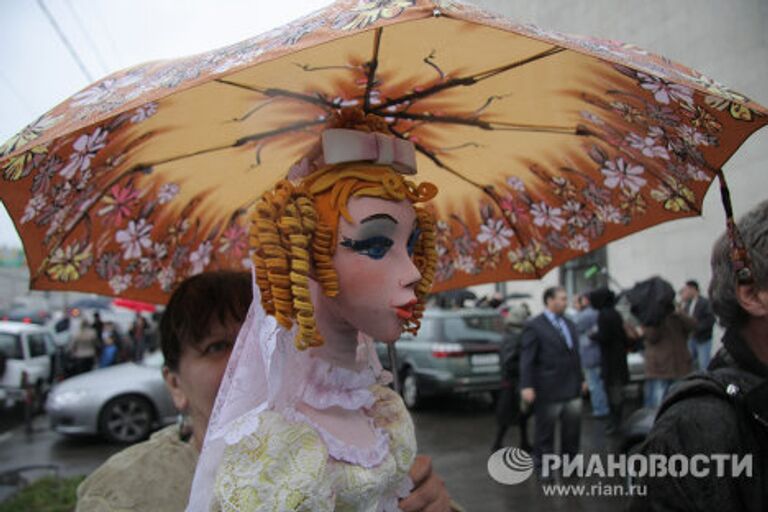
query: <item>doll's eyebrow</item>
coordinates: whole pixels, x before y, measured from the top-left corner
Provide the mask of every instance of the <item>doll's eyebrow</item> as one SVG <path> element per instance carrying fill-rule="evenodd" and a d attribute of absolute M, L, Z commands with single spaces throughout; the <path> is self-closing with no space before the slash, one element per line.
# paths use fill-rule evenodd
<path fill-rule="evenodd" d="M 399 224 L 397 220 L 388 214 L 384 213 L 378 213 L 380 214 L 375 214 L 365 218 L 365 219 L 361 220 L 361 224 L 379 219 L 383 219 L 388 220 L 395 224 Z"/>

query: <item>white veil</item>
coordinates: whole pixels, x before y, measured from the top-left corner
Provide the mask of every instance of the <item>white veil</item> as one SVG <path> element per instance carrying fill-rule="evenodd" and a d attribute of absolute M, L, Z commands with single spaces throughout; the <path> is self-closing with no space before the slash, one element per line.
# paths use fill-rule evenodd
<path fill-rule="evenodd" d="M 208 512 L 214 503 L 214 485 L 217 471 L 226 447 L 254 432 L 258 428 L 259 413 L 268 409 L 281 410 L 291 398 L 296 396 L 306 380 L 309 366 L 308 351 L 300 352 L 294 346 L 295 329 L 288 330 L 278 325 L 274 317 L 267 315 L 262 307 L 260 293 L 254 277 L 253 286 L 253 299 L 244 323 L 237 337 L 214 404 L 192 485 L 187 512 Z M 290 379 L 284 379 L 284 368 L 290 368 Z"/>

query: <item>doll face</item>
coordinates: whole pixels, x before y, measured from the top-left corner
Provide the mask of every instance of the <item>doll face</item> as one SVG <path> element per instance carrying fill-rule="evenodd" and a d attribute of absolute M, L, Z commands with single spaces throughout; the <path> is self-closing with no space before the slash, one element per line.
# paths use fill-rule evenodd
<path fill-rule="evenodd" d="M 340 291 L 334 300 L 337 314 L 353 327 L 381 341 L 392 342 L 398 339 L 416 301 L 415 287 L 422 276 L 412 260 L 414 245 L 419 235 L 414 209 L 409 201 L 396 202 L 382 199 L 366 197 L 352 197 L 347 206 L 352 219 L 352 224 L 342 217 L 339 221 L 338 245 L 333 258 L 336 271 L 338 275 Z"/>

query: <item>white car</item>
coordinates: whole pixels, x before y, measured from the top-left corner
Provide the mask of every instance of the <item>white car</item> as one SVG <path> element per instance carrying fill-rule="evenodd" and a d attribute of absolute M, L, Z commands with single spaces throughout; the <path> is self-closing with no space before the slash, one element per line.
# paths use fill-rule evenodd
<path fill-rule="evenodd" d="M 41 398 L 50 387 L 54 369 L 53 362 L 56 349 L 54 342 L 53 335 L 49 329 L 38 325 L 19 322 L 0 321 L 0 399 L 11 402 L 23 399 L 23 384 L 34 387 L 37 391 L 36 396 Z"/>

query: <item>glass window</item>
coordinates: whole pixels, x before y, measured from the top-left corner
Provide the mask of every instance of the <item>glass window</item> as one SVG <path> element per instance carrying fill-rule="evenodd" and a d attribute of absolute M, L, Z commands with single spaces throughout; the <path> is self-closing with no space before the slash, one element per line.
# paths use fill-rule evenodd
<path fill-rule="evenodd" d="M 36 357 L 43 356 L 47 355 L 47 346 L 44 334 L 40 333 L 30 334 L 28 337 L 29 349 L 31 358 Z"/>
<path fill-rule="evenodd" d="M 433 318 L 422 318 L 420 327 L 417 335 L 420 340 L 427 341 L 436 341 L 438 336 L 437 332 L 438 324 L 437 320 Z"/>
<path fill-rule="evenodd" d="M 19 337 L 8 333 L 0 333 L 0 351 L 9 359 L 15 359 L 19 360 L 23 359 L 23 354 Z"/>
<path fill-rule="evenodd" d="M 444 328 L 447 341 L 501 341 L 503 331 L 504 329 L 502 316 L 494 315 L 479 315 L 475 316 L 466 316 L 446 318 Z"/>

